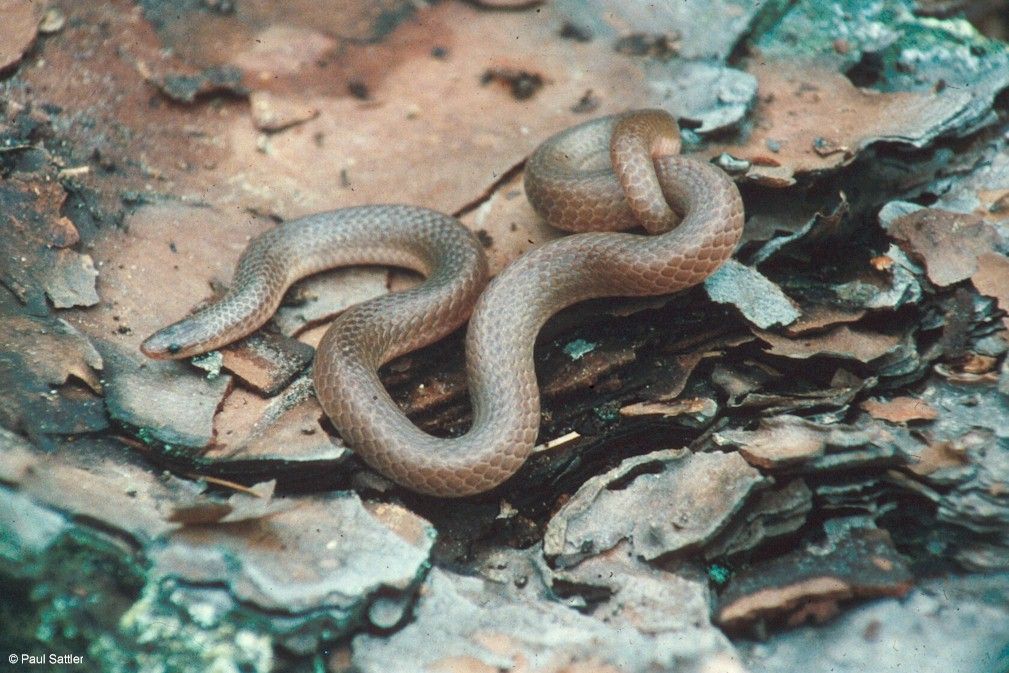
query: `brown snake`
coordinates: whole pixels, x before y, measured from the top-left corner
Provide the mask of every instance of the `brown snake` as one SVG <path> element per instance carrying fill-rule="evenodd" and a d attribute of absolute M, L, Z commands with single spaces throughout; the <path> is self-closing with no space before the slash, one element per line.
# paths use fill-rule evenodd
<path fill-rule="evenodd" d="M 242 255 L 230 290 L 218 301 L 149 337 L 140 348 L 152 358 L 182 358 L 208 351 L 253 332 L 271 317 L 289 286 L 302 277 L 333 267 L 360 264 L 383 264 L 418 270 L 427 279 L 412 289 L 382 296 L 348 309 L 332 323 L 318 347 L 313 373 L 318 400 L 344 439 L 369 465 L 410 490 L 441 496 L 464 496 L 486 491 L 512 476 L 529 456 L 537 438 L 541 409 L 532 353 L 535 338 L 545 320 L 564 307 L 595 297 L 660 295 L 675 292 L 703 281 L 730 256 L 742 232 L 743 208 L 738 189 L 722 171 L 708 163 L 678 156 L 679 134 L 674 120 L 663 111 L 644 110 L 593 120 L 551 137 L 532 154 L 525 169 L 525 189 L 532 205 L 550 224 L 574 231 L 605 230 L 566 236 L 524 254 L 484 288 L 488 269 L 480 243 L 455 218 L 422 208 L 398 205 L 362 206 L 317 214 L 284 223 L 254 239 Z M 471 314 L 466 341 L 467 373 L 473 413 L 472 429 L 459 438 L 437 438 L 420 431 L 401 411 L 381 383 L 376 371 L 384 362 L 437 340 L 461 326 Z M 612 232 L 637 226 L 660 234 L 652 236 Z"/>

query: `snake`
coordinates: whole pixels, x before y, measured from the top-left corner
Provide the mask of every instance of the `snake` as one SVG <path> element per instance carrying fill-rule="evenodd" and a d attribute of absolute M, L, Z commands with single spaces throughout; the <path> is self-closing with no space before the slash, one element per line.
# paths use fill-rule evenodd
<path fill-rule="evenodd" d="M 596 118 L 557 133 L 534 150 L 524 166 L 524 188 L 532 208 L 551 225 L 574 232 L 526 251 L 488 283 L 488 266 L 481 243 L 456 217 L 412 205 L 366 205 L 339 209 L 286 221 L 252 239 L 239 259 L 231 286 L 219 299 L 147 338 L 141 352 L 155 359 L 180 359 L 210 351 L 250 334 L 269 320 L 291 285 L 302 278 L 337 266 L 386 265 L 419 271 L 426 278 L 418 285 L 352 306 L 336 317 L 317 346 L 312 375 L 318 401 L 344 441 L 372 468 L 411 491 L 439 497 L 464 497 L 491 490 L 515 474 L 533 451 L 540 429 L 540 399 L 534 365 L 534 341 L 544 322 L 563 308 L 592 298 L 672 294 L 702 282 L 730 257 L 740 239 L 744 218 L 742 198 L 733 180 L 710 162 L 681 155 L 677 121 L 665 111 L 645 109 Z M 473 422 L 466 434 L 439 438 L 422 431 L 402 411 L 379 380 L 378 369 L 391 360 L 442 338 L 468 322 L 464 351 Z"/>

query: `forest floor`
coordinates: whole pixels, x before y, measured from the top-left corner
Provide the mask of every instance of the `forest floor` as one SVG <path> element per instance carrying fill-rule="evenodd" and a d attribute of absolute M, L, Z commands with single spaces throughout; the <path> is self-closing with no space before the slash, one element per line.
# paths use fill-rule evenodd
<path fill-rule="evenodd" d="M 0 594 L 0 641 L 13 657 L 42 651 L 81 657 L 60 671 L 605 672 L 1009 672 L 1009 49 L 1004 4 L 996 2 L 753 0 L 482 2 L 255 0 L 0 0 Z M 494 274 L 525 251 L 560 235 L 542 222 L 525 199 L 521 170 L 531 151 L 552 134 L 593 117 L 647 106 L 665 108 L 681 122 L 685 153 L 714 162 L 734 178 L 744 198 L 747 228 L 734 258 L 700 287 L 663 299 L 594 301 L 565 311 L 549 322 L 535 350 L 543 405 L 539 447 L 518 475 L 485 496 L 449 501 L 411 494 L 366 467 L 342 441 L 315 400 L 309 374 L 315 347 L 332 319 L 347 306 L 418 282 L 410 272 L 380 268 L 337 270 L 299 283 L 262 332 L 193 362 L 155 362 L 138 352 L 141 340 L 222 292 L 247 241 L 280 222 L 323 210 L 373 203 L 409 203 L 456 215 L 480 238 Z M 398 403 L 425 431 L 461 435 L 470 423 L 461 331 L 384 367 L 381 377 Z"/>

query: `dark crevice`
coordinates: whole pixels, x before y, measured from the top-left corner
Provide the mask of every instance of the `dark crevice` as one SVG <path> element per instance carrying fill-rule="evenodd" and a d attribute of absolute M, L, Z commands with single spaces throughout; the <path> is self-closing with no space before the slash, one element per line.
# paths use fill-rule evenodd
<path fill-rule="evenodd" d="M 477 209 L 489 200 L 502 186 L 510 181 L 521 172 L 524 168 L 526 160 L 524 159 L 508 169 L 500 176 L 479 196 L 452 213 L 454 217 L 461 218 Z"/>

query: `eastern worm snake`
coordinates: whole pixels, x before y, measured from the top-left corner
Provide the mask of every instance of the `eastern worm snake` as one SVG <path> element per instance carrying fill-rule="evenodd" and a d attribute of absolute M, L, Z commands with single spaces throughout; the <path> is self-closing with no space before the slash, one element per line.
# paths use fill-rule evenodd
<path fill-rule="evenodd" d="M 674 119 L 660 110 L 641 110 L 593 120 L 557 134 L 538 147 L 525 165 L 525 190 L 532 205 L 551 225 L 580 232 L 545 244 L 521 256 L 487 285 L 487 264 L 479 241 L 454 218 L 431 210 L 403 205 L 373 205 L 336 210 L 289 221 L 255 238 L 241 256 L 230 290 L 219 300 L 148 338 L 140 348 L 152 358 L 184 358 L 216 348 L 253 332 L 272 316 L 290 285 L 301 278 L 336 266 L 382 264 L 417 270 L 427 277 L 420 285 L 351 307 L 334 321 L 319 345 L 313 369 L 317 398 L 345 441 L 372 467 L 403 486 L 422 493 L 448 497 L 477 494 L 498 485 L 520 469 L 536 442 L 541 417 L 533 357 L 534 340 L 543 323 L 558 310 L 591 297 L 665 295 L 700 283 L 730 256 L 743 230 L 743 205 L 736 186 L 721 170 L 707 162 L 679 156 L 679 134 Z M 442 338 L 468 320 L 466 360 L 473 415 L 472 429 L 459 438 L 437 438 L 420 431 L 400 410 L 378 379 L 377 368 L 391 359 Z M 639 226 L 656 235 L 616 232 Z"/>

